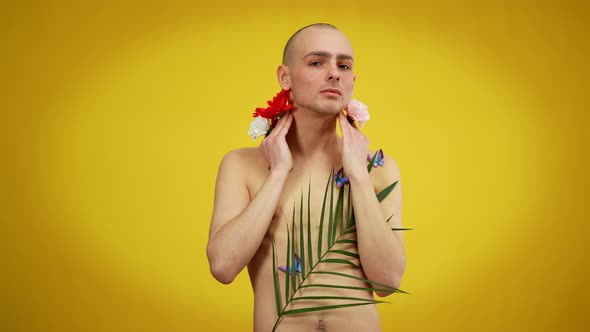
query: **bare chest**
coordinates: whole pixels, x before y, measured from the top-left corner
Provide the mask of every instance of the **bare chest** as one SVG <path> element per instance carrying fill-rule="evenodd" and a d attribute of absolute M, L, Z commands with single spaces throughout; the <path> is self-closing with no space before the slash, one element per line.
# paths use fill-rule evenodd
<path fill-rule="evenodd" d="M 253 263 L 257 265 L 267 265 L 272 262 L 273 246 L 274 250 L 275 263 L 278 267 L 283 266 L 287 269 L 297 269 L 298 273 L 320 269 L 339 270 L 348 270 L 359 265 L 354 219 L 349 186 L 338 187 L 334 179 L 334 175 L 328 170 L 324 172 L 293 172 L 286 183 L 265 238 L 261 244 Z M 261 175 L 259 181 L 265 181 Z"/>
<path fill-rule="evenodd" d="M 361 267 L 356 242 L 356 235 L 349 186 L 338 188 L 332 173 L 328 172 L 303 173 L 293 172 L 284 187 L 278 205 L 264 239 L 248 267 L 255 296 L 255 310 L 256 322 L 262 325 L 272 325 L 275 318 L 262 313 L 273 312 L 278 295 L 281 310 L 300 310 L 321 305 L 335 305 L 343 303 L 336 297 L 372 299 L 372 292 L 365 290 L 369 285 L 364 282 L 365 275 Z M 282 327 L 289 331 L 310 330 L 312 326 L 320 331 L 326 331 L 326 321 L 335 330 L 344 331 L 351 326 L 337 326 L 338 322 L 350 322 L 350 312 L 321 311 L 289 316 L 281 321 Z M 378 321 L 375 308 L 373 306 L 355 310 L 354 314 L 365 327 L 368 322 Z M 264 174 L 254 180 L 259 181 L 256 185 L 261 186 L 265 179 Z"/>

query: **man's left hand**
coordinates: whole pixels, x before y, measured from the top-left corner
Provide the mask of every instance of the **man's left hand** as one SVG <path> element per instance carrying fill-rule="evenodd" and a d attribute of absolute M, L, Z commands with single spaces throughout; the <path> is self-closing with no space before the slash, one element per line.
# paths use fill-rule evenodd
<path fill-rule="evenodd" d="M 369 140 L 358 128 L 354 122 L 351 124 L 342 111 L 338 114 L 339 120 L 339 124 L 341 129 L 343 141 L 342 152 L 342 162 L 345 174 L 350 178 L 358 178 L 368 174 L 366 164 L 367 155 L 369 154 L 368 146 Z"/>

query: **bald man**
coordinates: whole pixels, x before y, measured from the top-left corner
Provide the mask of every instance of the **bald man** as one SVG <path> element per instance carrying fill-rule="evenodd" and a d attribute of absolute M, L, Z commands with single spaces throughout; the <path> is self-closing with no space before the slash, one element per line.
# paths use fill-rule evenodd
<path fill-rule="evenodd" d="M 314 24 L 297 31 L 288 41 L 283 54 L 283 63 L 277 68 L 277 78 L 282 89 L 289 90 L 293 110 L 282 117 L 271 134 L 264 139 L 258 148 L 247 148 L 230 151 L 221 161 L 216 185 L 215 200 L 207 251 L 211 272 L 218 281 L 228 285 L 247 266 L 255 297 L 254 331 L 271 331 L 277 318 L 273 286 L 271 237 L 274 241 L 278 266 L 286 261 L 287 228 L 295 202 L 299 202 L 302 188 L 307 189 L 311 177 L 311 214 L 313 238 L 317 238 L 322 200 L 326 181 L 332 171 L 336 171 L 343 167 L 349 180 L 356 222 L 356 244 L 347 244 L 346 250 L 358 253 L 361 259 L 351 259 L 356 265 L 362 264 L 362 269 L 335 264 L 320 264 L 319 270 L 342 272 L 398 288 L 405 268 L 405 255 L 401 233 L 391 231 L 391 227 L 401 227 L 401 181 L 381 204 L 375 194 L 401 178 L 396 162 L 386 155 L 383 166 L 367 172 L 367 155 L 374 153 L 368 149 L 368 138 L 354 125 L 347 121 L 343 112 L 351 98 L 355 81 L 353 48 L 344 33 L 329 24 Z M 375 304 L 306 313 L 283 317 L 276 331 L 380 331 L 380 321 Z M 298 290 L 306 296 L 322 295 L 360 297 L 373 300 L 373 292 L 314 287 Z M 305 281 L 321 284 L 342 284 L 344 278 L 327 274 L 313 274 Z M 345 277 L 348 286 L 371 287 L 365 282 Z M 289 310 L 311 305 L 303 301 L 294 301 Z M 342 304 L 342 301 L 322 300 L 321 305 Z M 337 134 L 336 125 L 341 127 L 342 137 Z M 280 286 L 284 290 L 283 278 L 279 278 Z M 388 224 L 386 217 L 394 215 Z M 376 293 L 382 297 L 391 293 Z M 307 206 L 303 213 L 307 217 Z M 311 247 L 317 248 L 315 241 Z"/>

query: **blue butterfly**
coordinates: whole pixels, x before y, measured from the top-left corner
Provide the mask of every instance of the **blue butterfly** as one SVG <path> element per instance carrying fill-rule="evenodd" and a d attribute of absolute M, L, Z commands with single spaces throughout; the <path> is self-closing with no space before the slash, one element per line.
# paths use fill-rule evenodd
<path fill-rule="evenodd" d="M 301 273 L 301 265 L 300 258 L 295 253 L 295 268 L 296 272 Z M 287 269 L 286 266 L 282 265 L 284 266 L 279 266 L 278 269 L 283 272 L 286 273 Z M 293 268 L 294 267 L 289 267 L 289 274 L 292 274 Z"/>
<path fill-rule="evenodd" d="M 382 150 L 380 149 L 377 153 L 377 155 L 373 164 L 373 167 L 383 166 L 384 164 L 384 155 Z M 370 162 L 371 162 L 373 158 L 371 155 L 367 155 L 367 161 Z"/>
<path fill-rule="evenodd" d="M 334 177 L 334 179 L 338 188 L 341 188 L 343 185 L 348 184 L 350 183 L 349 179 L 343 175 L 343 168 L 341 168 Z"/>

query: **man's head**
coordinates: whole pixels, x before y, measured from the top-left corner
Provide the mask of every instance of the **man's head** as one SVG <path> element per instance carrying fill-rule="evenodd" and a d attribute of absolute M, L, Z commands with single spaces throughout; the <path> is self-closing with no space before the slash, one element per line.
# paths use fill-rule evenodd
<path fill-rule="evenodd" d="M 336 114 L 346 107 L 352 95 L 355 77 L 353 70 L 354 55 L 352 47 L 346 36 L 334 26 L 327 24 L 313 24 L 299 30 L 290 38 L 285 47 L 283 55 L 283 63 L 278 67 L 277 74 L 281 87 L 286 90 L 291 90 L 291 99 L 296 106 L 306 108 L 324 114 Z"/>

